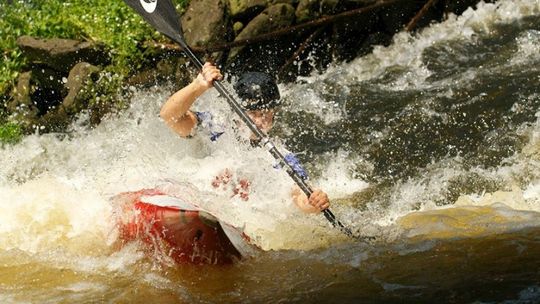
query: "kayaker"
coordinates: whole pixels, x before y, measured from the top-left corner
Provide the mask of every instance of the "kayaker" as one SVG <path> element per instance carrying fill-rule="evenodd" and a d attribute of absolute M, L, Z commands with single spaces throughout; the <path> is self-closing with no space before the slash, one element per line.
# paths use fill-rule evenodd
<path fill-rule="evenodd" d="M 209 133 L 210 139 L 215 141 L 223 134 L 223 130 L 213 122 L 211 113 L 191 110 L 192 106 L 203 93 L 213 87 L 213 81 L 223 79 L 221 71 L 213 63 L 206 62 L 197 77 L 189 84 L 169 97 L 165 104 L 161 107 L 160 115 L 168 126 L 182 137 L 187 138 L 194 136 L 198 126 L 205 127 Z M 241 75 L 234 86 L 238 96 L 242 99 L 242 105 L 245 109 L 247 114 L 261 131 L 268 133 L 272 127 L 276 107 L 279 103 L 280 95 L 276 83 L 270 75 L 260 72 L 249 72 Z M 292 190 L 292 199 L 300 209 L 307 213 L 319 212 L 329 208 L 330 203 L 327 194 L 320 189 L 315 189 L 309 198 L 297 187 Z M 294 154 L 286 156 L 293 162 L 297 162 Z M 297 169 L 300 174 L 306 174 L 298 164 Z M 256 140 L 256 135 L 252 134 L 250 140 Z M 217 177 L 218 181 L 222 177 Z"/>

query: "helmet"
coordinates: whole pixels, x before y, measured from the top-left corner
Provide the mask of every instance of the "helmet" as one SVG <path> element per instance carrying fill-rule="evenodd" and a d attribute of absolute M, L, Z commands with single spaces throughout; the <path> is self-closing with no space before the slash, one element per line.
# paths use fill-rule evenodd
<path fill-rule="evenodd" d="M 272 76 L 262 72 L 246 72 L 240 76 L 237 82 L 235 83 L 234 88 L 237 94 L 242 100 L 242 106 L 247 110 L 253 110 L 270 109 L 279 105 L 280 94 L 276 83 Z"/>

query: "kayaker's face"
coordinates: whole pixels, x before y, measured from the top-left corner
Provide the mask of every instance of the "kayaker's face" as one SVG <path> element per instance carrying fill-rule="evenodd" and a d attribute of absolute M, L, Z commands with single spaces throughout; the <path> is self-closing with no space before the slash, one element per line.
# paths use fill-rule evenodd
<path fill-rule="evenodd" d="M 265 133 L 268 133 L 271 129 L 273 125 L 274 114 L 274 110 L 272 109 L 264 109 L 262 110 L 252 110 L 246 111 L 246 113 L 253 121 L 258 128 Z M 256 137 L 254 136 L 256 135 L 252 134 L 252 138 Z"/>

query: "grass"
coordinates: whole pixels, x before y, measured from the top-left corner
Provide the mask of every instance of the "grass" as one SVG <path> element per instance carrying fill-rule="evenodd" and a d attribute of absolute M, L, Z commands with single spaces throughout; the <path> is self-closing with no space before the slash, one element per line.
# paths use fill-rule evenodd
<path fill-rule="evenodd" d="M 8 88 L 12 86 L 26 62 L 16 44 L 16 40 L 19 36 L 28 35 L 44 38 L 63 38 L 102 42 L 107 46 L 110 51 L 112 63 L 105 71 L 109 73 L 116 74 L 122 77 L 141 67 L 149 60 L 149 56 L 140 45 L 143 41 L 152 40 L 160 40 L 165 39 L 150 27 L 130 8 L 122 0 L 1 0 L 0 8 L 0 94 L 4 94 Z M 188 0 L 173 0 L 178 10 L 182 10 L 186 5 Z"/>
<path fill-rule="evenodd" d="M 23 133 L 21 128 L 18 124 L 9 122 L 1 124 L 0 125 L 0 147 L 5 144 L 13 144 L 18 142 L 22 139 Z"/>

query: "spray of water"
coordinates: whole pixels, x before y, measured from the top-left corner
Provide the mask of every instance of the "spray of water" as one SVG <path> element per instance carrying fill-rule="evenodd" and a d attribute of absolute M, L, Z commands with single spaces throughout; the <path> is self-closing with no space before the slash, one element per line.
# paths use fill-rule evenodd
<path fill-rule="evenodd" d="M 294 184 L 285 173 L 273 168 L 273 160 L 264 150 L 239 141 L 234 116 L 214 91 L 204 95 L 197 104 L 198 110 L 212 110 L 215 117 L 226 126 L 226 134 L 215 143 L 204 137 L 182 139 L 167 129 L 157 114 L 162 103 L 172 91 L 168 86 L 143 91 L 135 90 L 130 109 L 109 118 L 93 129 L 85 124 L 86 118 L 83 114 L 67 134 L 31 135 L 15 146 L 8 146 L 0 150 L 0 202 L 3 211 L 0 215 L 0 252 L 20 251 L 61 264 L 68 261 L 80 265 L 120 269 L 143 258 L 134 246 L 113 254 L 116 234 L 110 197 L 121 192 L 150 188 L 172 179 L 186 189 L 197 203 L 231 224 L 241 227 L 264 249 L 308 249 L 322 247 L 346 240 L 338 231 L 334 231 L 320 215 L 302 215 L 292 204 L 289 193 Z M 312 183 L 326 190 L 337 203 L 332 208 L 342 221 L 357 231 L 391 239 L 406 236 L 429 235 L 433 232 L 450 236 L 463 230 L 440 217 L 466 218 L 476 211 L 476 216 L 461 227 L 487 223 L 495 229 L 481 231 L 485 233 L 530 225 L 539 222 L 535 212 L 540 212 L 539 122 L 520 125 L 516 131 L 528 139 L 521 151 L 504 158 L 500 165 L 495 167 L 469 166 L 458 156 L 443 158 L 423 168 L 421 175 L 384 186 L 383 194 L 361 204 L 350 198 L 370 191 L 371 184 L 363 178 L 375 165 L 361 157 L 350 142 L 339 148 L 314 154 L 306 166 L 313 172 Z M 505 64 L 487 64 L 485 69 L 464 69 L 439 78 L 422 57 L 437 44 L 444 49 L 448 44 L 469 45 L 501 24 L 512 24 L 526 17 L 540 15 L 540 3 L 522 0 L 479 5 L 477 10 L 469 10 L 459 17 L 451 16 L 448 21 L 430 27 L 415 36 L 405 33 L 398 34 L 389 48 L 377 47 L 372 54 L 349 63 L 337 64 L 324 73 L 303 78 L 297 83 L 280 86 L 285 101 L 284 112 L 314 117 L 322 127 L 338 124 L 344 119 L 353 119 L 347 109 L 351 88 L 358 83 L 379 83 L 372 87 L 388 92 L 424 89 L 435 94 L 432 99 L 442 96 L 453 97 L 456 83 L 466 83 L 482 75 L 482 71 L 501 71 L 523 67 L 539 61 L 539 31 L 531 30 L 521 33 Z M 232 169 L 235 179 L 248 178 L 252 184 L 249 201 L 244 201 L 226 188 L 215 189 L 210 182 L 225 169 Z M 485 181 L 498 191 L 450 194 L 458 176 L 478 177 L 474 181 Z M 287 121 L 285 113 L 284 120 L 277 122 L 277 133 L 282 139 L 293 134 L 298 125 Z M 392 130 L 382 129 L 368 134 L 373 141 L 383 138 Z M 423 111 L 426 116 L 446 116 L 430 106 L 429 101 Z M 530 94 L 521 98 L 538 101 L 539 95 Z M 324 142 L 310 148 L 315 152 Z M 519 102 L 513 111 L 520 111 Z M 449 204 L 447 197 L 456 197 Z M 309 151 L 294 151 L 302 155 Z"/>

